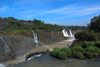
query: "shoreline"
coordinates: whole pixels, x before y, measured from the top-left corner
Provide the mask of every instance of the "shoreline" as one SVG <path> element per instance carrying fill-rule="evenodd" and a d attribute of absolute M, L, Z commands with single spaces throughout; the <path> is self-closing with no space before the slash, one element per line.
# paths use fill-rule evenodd
<path fill-rule="evenodd" d="M 51 45 L 49 45 L 42 43 L 45 45 L 37 47 L 32 49 L 28 52 L 22 56 L 19 57 L 13 60 L 10 60 L 6 62 L 2 62 L 3 65 L 6 66 L 10 64 L 17 64 L 21 62 L 25 62 L 25 58 L 26 54 L 37 52 L 40 52 L 44 50 L 45 49 L 49 48 L 50 50 L 51 51 L 52 51 L 54 47 L 61 47 L 59 48 L 67 46 L 65 47 L 69 47 L 68 46 L 69 41 L 70 43 L 75 39 L 69 39 L 59 42 L 57 42 Z"/>

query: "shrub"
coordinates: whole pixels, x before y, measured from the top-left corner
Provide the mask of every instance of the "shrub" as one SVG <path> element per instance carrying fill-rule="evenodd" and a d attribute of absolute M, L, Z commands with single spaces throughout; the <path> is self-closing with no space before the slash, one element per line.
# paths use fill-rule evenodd
<path fill-rule="evenodd" d="M 8 55 L 12 57 L 14 57 L 14 54 L 11 52 L 9 52 Z"/>
<path fill-rule="evenodd" d="M 75 56 L 79 59 L 84 59 L 84 55 L 80 52 Z"/>
<path fill-rule="evenodd" d="M 59 50 L 53 50 L 52 53 L 53 56 L 56 57 L 57 57 L 59 52 L 61 51 Z"/>
<path fill-rule="evenodd" d="M 30 54 L 27 54 L 26 56 L 26 60 L 29 58 Z"/>
<path fill-rule="evenodd" d="M 87 42 L 83 42 L 83 48 L 85 48 L 89 47 L 89 43 Z"/>
<path fill-rule="evenodd" d="M 74 56 L 75 56 L 77 52 L 74 50 L 72 50 L 73 57 Z"/>
<path fill-rule="evenodd" d="M 81 46 L 79 44 L 75 44 L 72 46 L 76 47 L 77 46 Z"/>
<path fill-rule="evenodd" d="M 79 40 L 80 41 L 96 41 L 97 39 L 97 34 L 93 32 L 95 31 L 92 30 L 84 30 L 84 31 L 76 33 L 75 36 L 75 38 Z"/>
<path fill-rule="evenodd" d="M 8 58 L 4 56 L 0 56 L 0 60 L 4 60 Z"/>
<path fill-rule="evenodd" d="M 69 48 L 64 47 L 60 50 L 66 53 L 68 55 L 66 56 L 71 56 L 72 54 L 72 52 L 70 48 Z"/>
<path fill-rule="evenodd" d="M 93 42 L 88 42 L 90 46 L 94 46 L 96 44 Z"/>
<path fill-rule="evenodd" d="M 93 54 L 89 51 L 87 52 L 86 53 L 86 57 L 90 59 L 93 58 Z"/>
<path fill-rule="evenodd" d="M 74 47 L 71 48 L 73 52 L 74 49 L 76 52 L 85 52 L 85 51 L 81 46 L 78 46 Z"/>
<path fill-rule="evenodd" d="M 51 50 L 47 49 L 47 53 L 48 52 Z"/>
<path fill-rule="evenodd" d="M 86 51 L 95 52 L 99 49 L 98 48 L 93 46 L 89 46 L 91 47 L 87 47 L 86 50 Z"/>
<path fill-rule="evenodd" d="M 58 53 L 58 58 L 63 59 L 63 60 L 67 59 L 67 54 L 65 52 L 61 51 Z"/>
<path fill-rule="evenodd" d="M 41 51 L 44 53 L 47 51 L 45 50 Z"/>
<path fill-rule="evenodd" d="M 98 56 L 100 56 L 100 49 L 98 49 L 97 54 L 98 52 Z"/>
<path fill-rule="evenodd" d="M 60 52 L 60 48 L 56 47 L 52 50 L 59 50 Z"/>
<path fill-rule="evenodd" d="M 99 57 L 98 56 L 98 53 L 94 53 L 93 56 L 95 58 Z"/>
<path fill-rule="evenodd" d="M 100 48 L 100 41 L 97 41 L 95 44 L 95 46 Z"/>

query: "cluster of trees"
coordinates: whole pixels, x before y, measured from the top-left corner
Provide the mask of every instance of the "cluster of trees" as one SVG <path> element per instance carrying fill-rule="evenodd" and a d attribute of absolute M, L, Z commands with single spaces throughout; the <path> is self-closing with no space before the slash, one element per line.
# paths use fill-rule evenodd
<path fill-rule="evenodd" d="M 95 41 L 100 40 L 100 16 L 97 17 L 96 15 L 95 17 L 91 19 L 91 23 L 89 24 L 88 25 L 87 29 L 81 32 L 79 32 L 75 34 L 75 38 L 79 40 L 80 41 Z"/>
<path fill-rule="evenodd" d="M 100 32 L 100 14 L 99 16 L 95 16 L 95 17 L 91 19 L 91 23 L 89 24 L 88 25 L 88 29 L 92 30 L 96 32 Z"/>
<path fill-rule="evenodd" d="M 74 45 L 69 48 L 64 47 L 62 48 L 61 49 L 56 47 L 57 48 L 54 48 L 53 52 L 52 50 L 52 55 L 57 58 L 61 59 L 65 59 L 64 60 L 68 58 L 69 57 L 73 57 L 79 59 L 81 59 L 90 58 L 88 59 L 100 57 L 100 41 L 96 42 L 83 42 L 81 45 L 77 44 L 72 44 Z"/>
<path fill-rule="evenodd" d="M 25 30 L 28 31 L 29 30 L 33 30 L 44 31 L 48 32 L 53 31 L 60 31 L 64 28 L 63 27 L 55 24 L 56 25 L 49 24 L 45 24 L 44 21 L 39 20 L 35 19 L 31 21 L 31 20 L 28 21 L 24 20 L 20 20 L 16 19 L 13 17 L 4 18 L 0 17 L 0 30 L 5 31 L 12 31 L 10 32 L 14 31 L 13 32 L 17 31 L 18 32 L 19 30 L 19 33 L 21 29 L 22 30 L 25 32 Z"/>
<path fill-rule="evenodd" d="M 84 30 L 88 27 L 84 26 L 63 26 L 64 29 L 68 29 L 75 30 Z"/>

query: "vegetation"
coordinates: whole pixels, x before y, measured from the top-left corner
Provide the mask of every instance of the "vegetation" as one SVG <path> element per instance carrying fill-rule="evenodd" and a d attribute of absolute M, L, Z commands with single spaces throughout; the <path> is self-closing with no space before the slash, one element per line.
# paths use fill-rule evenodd
<path fill-rule="evenodd" d="M 59 52 L 58 53 L 58 58 L 63 59 L 63 60 L 67 59 L 67 54 L 65 52 L 61 51 Z"/>
<path fill-rule="evenodd" d="M 22 33 L 30 31 L 30 30 L 43 31 L 49 32 L 54 31 L 60 31 L 64 28 L 63 27 L 55 24 L 56 25 L 49 24 L 45 24 L 44 21 L 38 20 L 36 19 L 27 21 L 25 20 L 20 20 L 13 18 L 15 17 L 11 17 L 5 18 L 7 17 L 4 18 L 0 17 L 0 30 L 4 31 L 8 31 L 14 33 Z"/>
<path fill-rule="evenodd" d="M 97 41 L 95 44 L 95 46 L 100 48 L 100 41 Z"/>
<path fill-rule="evenodd" d="M 69 48 L 64 47 L 60 50 L 66 53 L 68 55 L 66 56 L 71 56 L 72 54 L 72 52 L 70 48 Z"/>
<path fill-rule="evenodd" d="M 9 52 L 5 54 L 0 54 L 0 61 L 6 61 L 10 59 L 14 59 L 15 57 L 15 55 L 11 52 Z"/>
<path fill-rule="evenodd" d="M 98 53 L 94 53 L 93 56 L 95 58 L 99 57 L 98 56 Z"/>
<path fill-rule="evenodd" d="M 71 47 L 72 52 L 73 51 L 80 52 L 84 52 L 85 50 L 80 46 L 74 46 L 76 47 Z"/>
<path fill-rule="evenodd" d="M 63 26 L 64 29 L 68 29 L 75 30 L 84 30 L 88 27 L 84 26 Z"/>
<path fill-rule="evenodd" d="M 84 59 L 84 55 L 80 52 L 75 56 L 79 59 Z"/>
<path fill-rule="evenodd" d="M 41 51 L 44 53 L 47 51 L 45 50 Z"/>
<path fill-rule="evenodd" d="M 93 56 L 92 52 L 88 51 L 87 53 L 86 51 L 86 57 L 90 59 L 94 57 Z"/>
<path fill-rule="evenodd" d="M 75 34 L 75 38 L 79 40 L 80 41 L 99 41 L 100 39 L 100 15 L 97 17 L 96 15 L 95 17 L 91 19 L 91 23 L 89 24 L 88 25 L 87 29 L 81 32 L 79 32 Z"/>
<path fill-rule="evenodd" d="M 52 55 L 57 58 L 62 59 L 67 59 L 67 57 L 70 58 L 68 57 L 72 57 L 80 59 L 89 58 L 89 59 L 93 58 L 97 58 L 100 57 L 100 47 L 96 46 L 97 44 L 97 42 L 85 42 L 87 41 L 84 42 L 80 44 L 72 44 L 74 45 L 68 48 L 66 47 L 60 48 L 56 48 L 58 47 L 54 48 L 53 52 L 52 50 Z"/>
<path fill-rule="evenodd" d="M 29 58 L 30 54 L 27 54 L 26 56 L 26 60 Z"/>
<path fill-rule="evenodd" d="M 94 34 L 96 33 L 92 30 L 84 30 L 84 31 L 76 33 L 75 36 L 75 38 L 79 40 L 80 41 L 96 41 L 97 39 L 97 34 Z"/>
<path fill-rule="evenodd" d="M 47 49 L 46 48 L 47 52 L 51 51 L 48 49 Z"/>

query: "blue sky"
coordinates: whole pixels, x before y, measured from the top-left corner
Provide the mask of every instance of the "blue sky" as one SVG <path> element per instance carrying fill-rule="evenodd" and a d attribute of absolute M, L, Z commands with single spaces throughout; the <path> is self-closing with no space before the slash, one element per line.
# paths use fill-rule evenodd
<path fill-rule="evenodd" d="M 89 22 L 90 24 L 90 19 L 94 17 L 95 16 L 96 16 L 100 15 L 100 0 L 0 0 L 0 17 L 14 17 L 18 19 L 31 20 L 35 19 L 33 18 L 40 20 L 45 21 L 45 23 L 55 24 L 62 25 L 79 25 L 84 26 L 82 25 L 86 26 Z"/>

